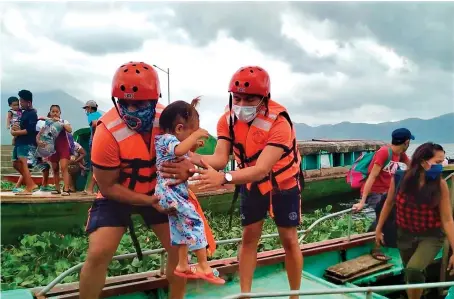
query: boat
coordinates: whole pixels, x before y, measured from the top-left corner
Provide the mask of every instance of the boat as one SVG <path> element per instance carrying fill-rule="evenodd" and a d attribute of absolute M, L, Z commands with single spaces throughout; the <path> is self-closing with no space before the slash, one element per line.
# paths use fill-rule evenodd
<path fill-rule="evenodd" d="M 391 257 L 391 261 L 378 261 L 369 254 L 374 245 L 374 233 L 355 234 L 350 235 L 350 225 L 345 237 L 301 245 L 300 250 L 304 257 L 303 277 L 300 291 L 288 292 L 288 282 L 284 265 L 285 255 L 282 248 L 258 253 L 258 260 L 253 282 L 253 293 L 241 294 L 239 289 L 238 274 L 238 257 L 210 261 L 210 266 L 217 268 L 221 276 L 226 279 L 226 284 L 221 286 L 208 284 L 202 281 L 188 281 L 186 299 L 229 299 L 250 297 L 261 298 L 280 295 L 285 296 L 296 294 L 307 295 L 311 298 L 366 298 L 391 298 L 395 298 L 396 292 L 411 288 L 420 287 L 433 290 L 430 298 L 437 298 L 436 293 L 443 296 L 439 298 L 449 298 L 454 292 L 454 280 L 447 280 L 446 265 L 448 251 L 443 249 L 427 269 L 429 279 L 425 284 L 411 285 L 402 284 L 403 267 L 398 250 L 394 248 L 383 248 L 384 253 Z M 161 255 L 161 262 L 158 270 L 107 278 L 100 298 L 117 299 L 142 299 L 149 298 L 162 299 L 167 298 L 168 283 L 165 274 L 165 253 L 162 248 L 144 251 L 144 255 Z M 62 273 L 46 286 L 27 289 L 19 289 L 1 292 L 2 299 L 43 299 L 47 298 L 72 299 L 79 298 L 79 283 L 60 284 L 65 277 L 80 271 L 82 264 L 78 264 Z M 305 230 L 299 231 L 302 241 L 320 223 L 328 219 L 349 213 L 350 224 L 352 208 L 321 217 Z M 114 256 L 114 260 L 131 259 L 137 257 L 136 253 Z M 217 245 L 239 243 L 240 239 L 218 241 Z M 269 234 L 261 238 L 274 238 L 279 234 Z"/>
<path fill-rule="evenodd" d="M 2 215 L 1 220 L 1 243 L 6 244 L 13 244 L 24 234 L 38 234 L 44 231 L 54 231 L 64 234 L 84 225 L 87 218 L 87 212 L 94 198 L 93 196 L 86 196 L 79 193 L 74 193 L 66 197 L 43 192 L 38 192 L 31 196 L 16 196 L 9 192 L 2 191 L 0 195 L 2 199 L 1 204 Z M 349 140 L 326 140 L 314 139 L 309 141 L 299 141 L 298 146 L 303 159 L 302 166 L 306 183 L 302 196 L 304 202 L 324 203 L 324 199 L 329 199 L 334 196 L 340 200 L 344 198 L 351 200 L 359 195 L 359 190 L 352 190 L 345 180 L 345 174 L 353 162 L 364 152 L 374 151 L 386 143 L 379 141 Z M 191 184 L 191 189 L 195 192 L 204 210 L 213 213 L 226 213 L 230 210 L 233 192 L 233 186 L 228 185 L 216 191 L 202 192 L 195 186 Z M 74 134 L 75 139 L 83 146 L 88 148 L 89 129 L 79 129 Z M 207 147 L 202 148 L 204 154 L 210 154 L 214 152 L 215 138 L 206 143 Z M 86 183 L 84 177 L 79 177 L 76 185 L 78 190 L 83 190 Z M 445 166 L 444 177 L 454 171 L 454 165 Z M 236 167 L 232 160 L 226 169 L 231 169 Z M 239 200 L 236 205 L 237 210 L 239 206 Z"/>

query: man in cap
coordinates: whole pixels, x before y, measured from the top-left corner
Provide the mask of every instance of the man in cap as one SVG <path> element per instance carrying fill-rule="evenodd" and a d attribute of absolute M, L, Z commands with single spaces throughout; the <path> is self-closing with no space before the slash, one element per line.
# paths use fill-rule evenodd
<path fill-rule="evenodd" d="M 88 100 L 82 108 L 84 109 L 86 113 L 91 135 L 90 134 L 89 144 L 89 148 L 88 155 L 89 153 L 88 162 L 88 166 L 90 170 L 91 178 L 88 183 L 84 192 L 84 193 L 89 194 L 93 194 L 94 192 L 94 187 L 96 182 L 93 176 L 91 165 L 91 161 L 89 157 L 91 156 L 91 153 L 92 141 L 96 127 L 97 122 L 100 117 L 101 119 L 101 113 L 97 111 L 98 107 L 96 101 L 92 100 Z"/>
<path fill-rule="evenodd" d="M 400 128 L 393 131 L 391 145 L 382 146 L 375 154 L 369 166 L 367 179 L 361 188 L 361 201 L 353 206 L 353 210 L 357 212 L 363 209 L 366 203 L 378 213 L 378 205 L 385 200 L 391 181 L 391 179 L 399 168 L 409 167 L 410 163 L 410 158 L 405 154 L 410 144 L 410 140 L 414 140 L 415 138 L 407 128 Z M 372 253 L 375 258 L 383 260 L 384 259 L 388 259 L 376 248 Z"/>

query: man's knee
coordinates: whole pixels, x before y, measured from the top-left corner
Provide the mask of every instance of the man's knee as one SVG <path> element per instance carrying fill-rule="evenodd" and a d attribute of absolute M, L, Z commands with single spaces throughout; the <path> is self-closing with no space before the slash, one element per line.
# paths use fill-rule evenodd
<path fill-rule="evenodd" d="M 413 268 L 407 267 L 404 271 L 406 283 L 424 283 L 425 281 L 425 279 L 424 270 Z"/>

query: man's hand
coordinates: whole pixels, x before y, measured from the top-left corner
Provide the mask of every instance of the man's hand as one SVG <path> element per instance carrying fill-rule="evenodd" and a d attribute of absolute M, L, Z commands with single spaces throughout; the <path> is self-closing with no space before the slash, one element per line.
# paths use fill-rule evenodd
<path fill-rule="evenodd" d="M 172 208 L 166 209 L 162 208 L 160 204 L 159 205 L 160 198 L 154 195 L 150 197 L 152 198 L 151 203 L 152 207 L 156 209 L 158 212 L 169 215 L 175 216 L 177 213 L 177 211 L 175 207 L 170 207 Z"/>
<path fill-rule="evenodd" d="M 362 201 L 358 203 L 353 205 L 352 208 L 355 213 L 360 211 L 364 208 L 365 204 L 366 203 L 363 203 Z"/>
<path fill-rule="evenodd" d="M 182 157 L 175 159 L 175 162 L 164 162 L 159 170 L 163 178 L 172 178 L 175 180 L 172 182 L 168 185 L 174 185 L 182 183 L 188 180 L 191 175 L 189 170 L 195 167 L 187 158 Z"/>
<path fill-rule="evenodd" d="M 11 128 L 12 131 L 16 131 L 20 130 L 20 125 L 18 123 L 14 123 Z"/>

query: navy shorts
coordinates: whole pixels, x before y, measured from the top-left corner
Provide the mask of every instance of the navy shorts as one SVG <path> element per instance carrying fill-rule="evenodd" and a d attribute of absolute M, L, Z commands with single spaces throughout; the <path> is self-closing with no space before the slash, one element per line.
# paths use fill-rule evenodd
<path fill-rule="evenodd" d="M 301 220 L 301 195 L 299 187 L 297 186 L 288 190 L 279 191 L 278 193 L 273 194 L 272 199 L 274 218 L 275 223 L 279 227 L 295 227 L 299 225 Z M 252 186 L 250 191 L 243 185 L 240 190 L 240 195 L 241 199 L 240 206 L 240 210 L 242 226 L 246 226 L 265 219 L 270 208 L 270 197 L 269 193 L 263 196 L 255 185 Z"/>
<path fill-rule="evenodd" d="M 114 200 L 102 199 L 96 199 L 89 210 L 86 228 L 86 232 L 89 234 L 101 227 L 128 227 L 131 215 L 134 214 L 140 214 L 148 227 L 158 224 L 168 223 L 168 215 L 159 212 L 151 206 L 135 206 L 119 202 Z"/>

